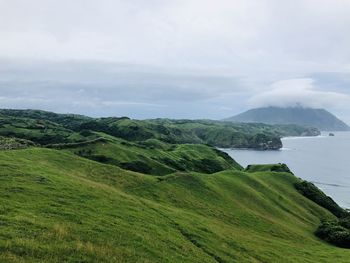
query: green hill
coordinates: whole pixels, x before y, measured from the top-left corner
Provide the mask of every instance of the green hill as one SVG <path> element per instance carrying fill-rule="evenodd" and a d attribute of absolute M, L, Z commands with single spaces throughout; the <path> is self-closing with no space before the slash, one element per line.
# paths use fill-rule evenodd
<path fill-rule="evenodd" d="M 340 245 L 348 245 L 348 218 L 338 219 L 332 214 L 348 216 L 346 212 L 314 186 L 295 177 L 285 165 L 252 165 L 244 169 L 229 156 L 214 147 L 221 145 L 242 147 L 247 146 L 260 149 L 269 144 L 278 144 L 281 136 L 318 131 L 314 129 L 291 125 L 237 124 L 204 120 L 173 120 L 161 119 L 140 121 L 127 118 L 93 118 L 77 115 L 64 115 L 40 111 L 0 110 L 0 262 L 198 262 L 330 262 L 347 262 L 350 255 L 350 250 L 339 248 L 323 241 L 314 234 L 316 230 L 321 238 Z M 342 243 L 335 240 L 339 234 L 343 236 Z"/>
<path fill-rule="evenodd" d="M 323 109 L 317 109 L 298 107 L 289 107 L 285 108 L 275 107 L 268 107 L 262 108 L 252 109 L 230 118 L 226 119 L 227 121 L 251 123 L 252 122 L 256 123 L 279 124 L 293 124 L 312 127 L 315 127 L 320 130 L 327 131 L 345 131 L 350 130 L 349 126 L 329 112 Z"/>
<path fill-rule="evenodd" d="M 149 139 L 155 139 L 164 143 L 173 144 L 199 143 L 202 144 L 208 144 L 212 146 L 226 148 L 232 147 L 239 148 L 251 148 L 264 150 L 271 149 L 278 149 L 282 147 L 281 137 L 287 136 L 314 135 L 318 135 L 319 131 L 313 128 L 309 128 L 293 125 L 242 124 L 205 120 L 172 120 L 166 119 L 144 120 L 133 120 L 126 117 L 92 118 L 79 115 L 61 114 L 36 110 L 0 110 L 0 136 L 20 138 L 32 141 L 39 145 L 44 145 L 68 143 L 78 143 L 97 139 L 100 137 L 95 133 L 103 133 L 118 138 L 133 142 L 143 142 Z"/>
<path fill-rule="evenodd" d="M 233 169 L 209 175 L 196 173 L 175 173 L 165 177 L 149 176 L 123 170 L 115 166 L 98 163 L 68 152 L 39 148 L 32 148 L 21 150 L 0 152 L 0 262 L 7 262 L 331 262 L 348 262 L 350 250 L 338 248 L 321 241 L 313 234 L 322 218 L 334 218 L 329 212 L 302 196 L 292 185 L 300 180 L 289 173 L 264 171 L 260 166 L 260 172 L 244 172 Z"/>
<path fill-rule="evenodd" d="M 87 144 L 80 144 L 74 145 L 68 148 L 64 144 L 62 149 L 83 157 L 103 163 L 118 166 L 125 169 L 147 174 L 160 176 L 170 174 L 179 171 L 192 171 L 206 173 L 212 173 L 232 168 L 241 169 L 241 166 L 235 162 L 232 158 L 212 147 L 200 144 L 179 144 L 177 145 L 164 143 L 155 139 L 150 139 L 141 143 L 129 142 L 121 139 L 111 138 L 103 134 L 99 133 L 99 135 L 106 139 Z"/>

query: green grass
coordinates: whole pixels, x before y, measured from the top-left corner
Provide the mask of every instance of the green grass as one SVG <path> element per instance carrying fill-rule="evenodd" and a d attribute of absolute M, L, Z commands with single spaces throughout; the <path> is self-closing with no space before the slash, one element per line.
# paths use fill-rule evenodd
<path fill-rule="evenodd" d="M 194 121 L 161 119 L 140 121 L 127 118 L 103 118 L 97 119 L 76 115 L 64 115 L 41 111 L 0 110 L 0 146 L 11 149 L 29 147 L 25 149 L 0 152 L 0 262 L 330 262 L 347 262 L 350 251 L 332 246 L 313 235 L 321 220 L 335 220 L 334 215 L 302 195 L 293 186 L 300 181 L 283 165 L 251 165 L 245 170 L 226 154 L 208 145 L 259 148 L 280 146 L 280 137 L 315 131 L 295 126 L 273 126 L 261 124 L 237 124 L 200 120 Z M 34 144 L 45 145 L 49 148 L 33 148 Z"/>
<path fill-rule="evenodd" d="M 128 166 L 135 164 L 134 170 L 142 173 L 161 176 L 171 174 L 177 171 L 193 171 L 207 173 L 212 173 L 228 169 L 242 169 L 240 165 L 231 158 L 222 153 L 220 155 L 215 148 L 199 144 L 181 144 L 177 145 L 165 143 L 155 139 L 150 139 L 143 142 L 130 142 L 101 133 L 97 135 L 106 140 L 77 147 L 70 147 L 65 150 L 87 158 L 109 164 L 115 165 L 124 168 L 133 169 Z"/>
<path fill-rule="evenodd" d="M 0 136 L 20 138 L 29 140 L 42 145 L 65 142 L 65 143 L 85 140 L 84 136 L 81 136 L 80 134 L 66 128 L 59 124 L 50 121 L 45 119 L 40 120 L 27 118 L 22 118 L 3 116 L 2 117 L 0 113 Z"/>
<path fill-rule="evenodd" d="M 118 118 L 114 117 L 102 118 L 92 118 L 84 116 L 67 114 L 58 114 L 50 112 L 34 110 L 8 110 L 0 109 L 0 136 L 15 137 L 30 140 L 40 145 L 63 143 L 74 143 L 89 140 L 96 139 L 93 132 L 102 132 L 109 135 L 129 141 L 137 142 L 155 139 L 164 142 L 174 144 L 184 144 L 188 143 L 195 144 L 207 144 L 218 147 L 252 148 L 265 150 L 268 149 L 278 149 L 282 147 L 280 138 L 286 136 L 311 135 L 316 135 L 319 133 L 316 129 L 292 125 L 272 125 L 252 123 L 235 123 L 205 120 L 172 120 L 166 119 L 144 120 L 133 120 L 126 117 Z"/>
<path fill-rule="evenodd" d="M 163 177 L 149 176 L 123 170 L 113 165 L 103 164 L 80 157 L 69 152 L 38 148 L 31 148 L 22 150 L 0 152 L 0 262 L 311 262 L 349 262 L 350 250 L 335 247 L 317 238 L 314 234 L 322 218 L 333 219 L 333 215 L 297 192 L 293 185 L 300 180 L 289 173 L 265 171 L 257 172 L 246 172 L 233 169 L 213 174 L 187 173 L 176 172 Z M 190 149 L 183 145 L 176 150 L 187 153 Z"/>
<path fill-rule="evenodd" d="M 286 164 L 282 164 L 278 163 L 280 164 L 260 164 L 248 165 L 245 169 L 245 171 L 250 172 L 283 172 L 292 173 L 289 168 Z"/>

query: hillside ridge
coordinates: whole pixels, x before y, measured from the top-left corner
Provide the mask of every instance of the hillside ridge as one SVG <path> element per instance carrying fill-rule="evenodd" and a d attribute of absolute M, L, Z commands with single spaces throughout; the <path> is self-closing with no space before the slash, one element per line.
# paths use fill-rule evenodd
<path fill-rule="evenodd" d="M 281 137 L 306 135 L 311 136 L 318 135 L 319 131 L 313 128 L 289 125 L 247 124 L 239 124 L 209 120 L 174 120 L 168 119 L 136 120 L 125 117 L 115 117 L 93 118 L 80 115 L 68 114 L 60 114 L 37 110 L 18 110 L 0 109 L 0 136 L 11 137 L 16 137 L 29 140 L 39 145 L 70 143 L 80 142 L 95 139 L 100 136 L 95 133 L 102 133 L 125 140 L 134 142 L 152 139 L 156 139 L 166 143 L 173 144 L 200 143 L 222 148 L 250 148 L 262 150 L 276 150 L 282 147 Z"/>

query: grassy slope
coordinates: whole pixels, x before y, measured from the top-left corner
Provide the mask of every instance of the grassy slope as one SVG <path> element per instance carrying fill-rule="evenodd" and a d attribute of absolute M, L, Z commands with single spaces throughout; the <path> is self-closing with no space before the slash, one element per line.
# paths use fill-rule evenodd
<path fill-rule="evenodd" d="M 82 158 L 68 152 L 47 149 L 31 148 L 23 150 L 0 152 L 0 262 L 99 262 L 331 262 L 348 262 L 350 251 L 332 246 L 317 239 L 313 233 L 319 223 L 319 217 L 333 217 L 326 211 L 302 196 L 294 189 L 293 184 L 298 179 L 290 174 L 269 172 L 247 173 L 235 170 L 230 170 L 211 175 L 179 173 L 162 177 L 147 176 L 123 170 L 114 166 L 102 164 Z"/>
<path fill-rule="evenodd" d="M 240 169 L 242 167 L 231 158 L 220 156 L 214 148 L 205 145 L 197 144 L 186 144 L 178 145 L 168 144 L 155 139 L 151 139 L 144 142 L 130 142 L 100 133 L 99 136 L 106 139 L 105 141 L 66 149 L 66 151 L 82 155 L 81 152 L 90 153 L 84 157 L 96 160 L 96 157 L 104 157 L 103 162 L 123 167 L 123 163 L 142 162 L 151 169 L 147 174 L 158 175 L 165 175 L 173 173 L 177 170 L 188 171 L 194 171 L 206 173 L 211 173 L 211 169 L 214 171 L 220 171 L 233 168 Z M 210 164 L 213 167 L 203 167 L 202 160 Z"/>
<path fill-rule="evenodd" d="M 85 140 L 85 138 L 78 133 L 76 133 L 71 130 L 67 129 L 61 125 L 50 121 L 45 119 L 37 119 L 23 118 L 3 116 L 0 113 L 0 135 L 8 137 L 15 137 L 30 140 L 36 143 L 45 145 L 46 144 L 65 142 L 72 142 Z"/>
<path fill-rule="evenodd" d="M 78 115 L 60 114 L 49 112 L 33 110 L 0 110 L 0 135 L 10 137 L 15 137 L 30 140 L 38 144 L 43 145 L 61 143 L 70 143 L 96 139 L 96 137 L 88 135 L 92 132 L 103 132 L 116 137 L 131 141 L 144 141 L 148 139 L 156 139 L 173 144 L 180 143 L 201 143 L 213 145 L 219 147 L 253 148 L 260 149 L 279 149 L 282 145 L 280 138 L 285 136 L 312 135 L 317 135 L 318 131 L 316 129 L 297 126 L 295 125 L 284 125 L 274 126 L 263 124 L 253 124 L 235 123 L 204 120 L 172 120 L 166 119 L 144 120 L 132 120 L 126 117 L 120 118 L 113 117 L 96 119 Z"/>

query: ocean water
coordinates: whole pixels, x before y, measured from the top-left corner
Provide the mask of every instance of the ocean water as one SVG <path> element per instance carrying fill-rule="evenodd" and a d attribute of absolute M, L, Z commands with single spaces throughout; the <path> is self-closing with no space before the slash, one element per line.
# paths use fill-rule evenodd
<path fill-rule="evenodd" d="M 312 182 L 316 185 L 337 202 L 341 207 L 350 208 L 350 132 L 334 132 L 335 136 L 333 137 L 328 136 L 329 133 L 324 133 L 320 136 L 314 137 L 290 137 L 282 139 L 283 147 L 280 151 L 262 151 L 250 150 L 222 149 L 243 166 L 250 164 L 286 163 L 296 176 Z"/>

